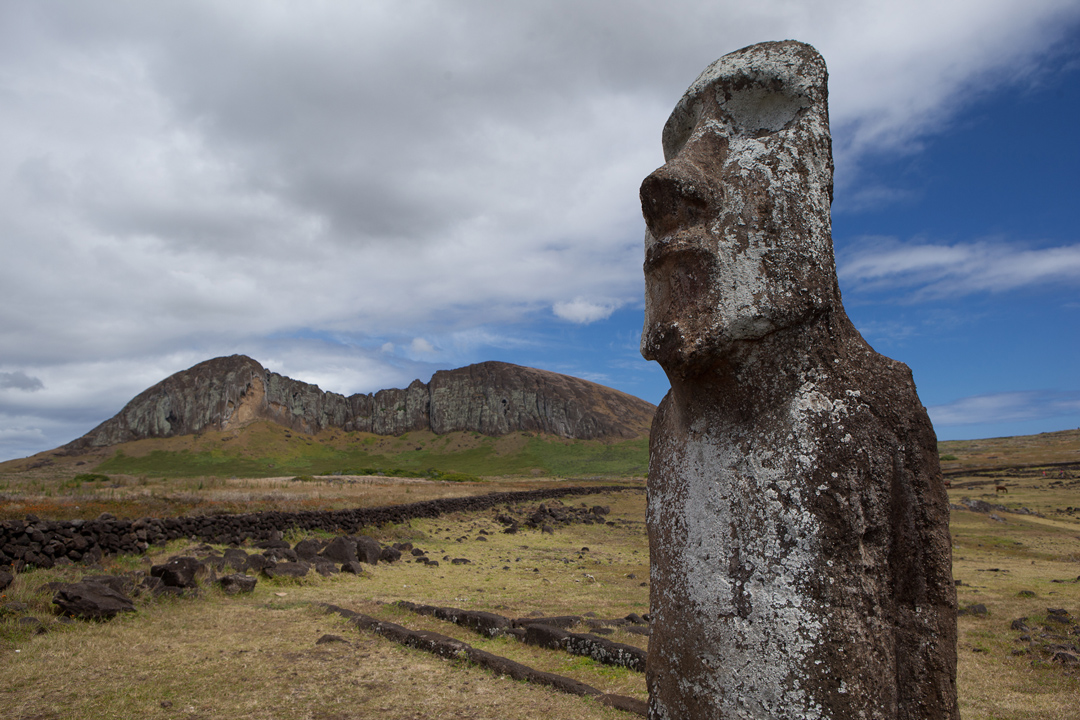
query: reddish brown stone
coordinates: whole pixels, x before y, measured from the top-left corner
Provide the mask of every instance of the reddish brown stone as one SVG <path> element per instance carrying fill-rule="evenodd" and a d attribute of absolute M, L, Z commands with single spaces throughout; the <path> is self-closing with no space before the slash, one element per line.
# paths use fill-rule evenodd
<path fill-rule="evenodd" d="M 723 57 L 704 71 L 678 104 L 664 130 L 665 165 L 643 181 L 641 196 L 646 223 L 646 315 L 641 352 L 662 365 L 672 385 L 653 422 L 649 479 L 652 632 L 647 670 L 651 718 L 956 719 L 956 596 L 952 580 L 947 501 L 936 453 L 936 437 L 906 366 L 873 352 L 848 319 L 840 301 L 831 240 L 832 163 L 824 60 L 809 45 L 789 41 L 752 46 Z"/>

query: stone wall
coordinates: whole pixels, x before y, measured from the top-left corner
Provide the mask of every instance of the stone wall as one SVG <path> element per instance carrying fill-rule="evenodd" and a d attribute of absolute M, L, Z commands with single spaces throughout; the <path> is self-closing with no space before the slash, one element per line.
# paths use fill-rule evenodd
<path fill-rule="evenodd" d="M 7 521 L 0 523 L 0 568 L 15 566 L 51 567 L 63 557 L 73 561 L 92 561 L 105 555 L 142 553 L 151 545 L 182 538 L 194 538 L 217 545 L 268 540 L 274 533 L 296 528 L 301 530 L 354 533 L 360 528 L 434 517 L 451 512 L 479 511 L 503 504 L 614 491 L 622 488 L 607 486 L 574 486 L 440 499 L 407 504 L 332 511 L 272 512 L 167 518 L 118 519 L 107 514 L 93 520 L 49 521 L 30 516 L 24 521 Z"/>

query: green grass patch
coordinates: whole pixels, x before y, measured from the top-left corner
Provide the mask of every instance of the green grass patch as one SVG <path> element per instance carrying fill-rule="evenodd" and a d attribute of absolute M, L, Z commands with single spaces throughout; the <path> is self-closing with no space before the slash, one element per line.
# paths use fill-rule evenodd
<path fill-rule="evenodd" d="M 397 438 L 390 448 L 378 453 L 369 438 L 337 446 L 306 437 L 300 442 L 281 443 L 256 435 L 239 448 L 227 442 L 210 449 L 153 450 L 142 456 L 129 455 L 121 451 L 98 465 L 94 472 L 157 477 L 187 477 L 210 476 L 246 478 L 291 475 L 303 480 L 323 475 L 381 475 L 395 477 L 418 477 L 450 481 L 475 481 L 483 476 L 540 474 L 560 477 L 645 475 L 648 463 L 648 442 L 645 438 L 606 444 L 598 441 L 571 441 L 549 437 L 530 437 L 509 449 L 504 439 L 480 436 L 473 447 L 451 448 L 448 442 L 426 442 L 422 445 Z"/>

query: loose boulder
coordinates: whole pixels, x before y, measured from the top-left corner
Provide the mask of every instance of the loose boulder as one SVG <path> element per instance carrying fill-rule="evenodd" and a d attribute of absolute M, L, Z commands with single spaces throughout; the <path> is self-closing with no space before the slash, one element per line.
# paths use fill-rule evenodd
<path fill-rule="evenodd" d="M 247 564 L 248 559 L 248 555 L 244 550 L 237 548 L 229 548 L 224 551 L 223 555 L 226 566 L 231 568 L 239 572 L 244 570 Z"/>
<path fill-rule="evenodd" d="M 135 612 L 132 599 L 103 584 L 83 581 L 65 585 L 58 589 L 52 601 L 62 614 L 85 620 L 105 620 L 110 619 L 123 612 Z"/>
<path fill-rule="evenodd" d="M 231 595 L 252 592 L 257 584 L 257 578 L 243 574 L 236 573 L 224 576 L 217 581 L 219 585 L 225 593 Z"/>
<path fill-rule="evenodd" d="M 293 549 L 299 559 L 308 562 L 312 561 L 318 554 L 323 544 L 314 538 L 309 538 L 300 541 L 295 545 Z"/>
<path fill-rule="evenodd" d="M 181 588 L 193 588 L 197 586 L 196 574 L 202 569 L 201 563 L 195 557 L 171 557 L 167 563 L 151 566 L 151 576 L 160 578 L 165 586 Z"/>
<path fill-rule="evenodd" d="M 382 547 L 377 541 L 370 537 L 361 535 L 355 538 L 356 544 L 356 557 L 362 562 L 372 565 L 377 565 L 382 554 Z"/>
<path fill-rule="evenodd" d="M 357 560 L 357 543 L 351 538 L 344 536 L 339 536 L 330 542 L 319 554 L 321 556 L 329 560 L 338 564 L 342 564 Z"/>
<path fill-rule="evenodd" d="M 706 69 L 681 98 L 663 130 L 665 165 L 644 179 L 640 195 L 646 226 L 644 273 L 646 288 L 642 354 L 662 366 L 672 386 L 655 415 L 650 440 L 647 519 L 651 557 L 651 630 L 647 675 L 651 718 L 904 719 L 956 720 L 956 595 L 951 573 L 948 502 L 938 462 L 935 432 L 917 395 L 909 368 L 874 352 L 851 323 L 841 304 L 831 238 L 832 163 L 824 60 L 811 46 L 793 41 L 757 44 L 724 56 Z"/>

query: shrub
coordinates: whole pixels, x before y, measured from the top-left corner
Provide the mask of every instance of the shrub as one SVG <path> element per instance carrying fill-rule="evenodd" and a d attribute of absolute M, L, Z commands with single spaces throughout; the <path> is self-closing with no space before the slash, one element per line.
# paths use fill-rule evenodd
<path fill-rule="evenodd" d="M 107 475 L 95 473 L 84 473 L 76 475 L 73 479 L 73 482 L 78 483 L 105 482 L 110 482 L 111 478 Z"/>

